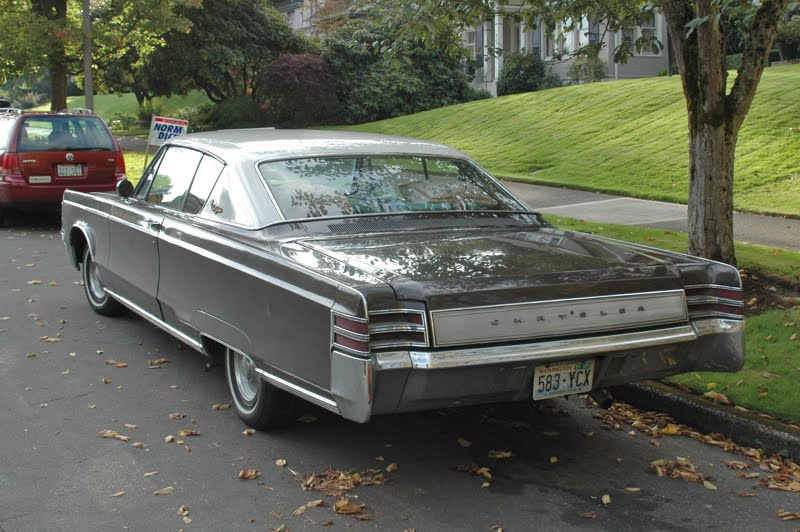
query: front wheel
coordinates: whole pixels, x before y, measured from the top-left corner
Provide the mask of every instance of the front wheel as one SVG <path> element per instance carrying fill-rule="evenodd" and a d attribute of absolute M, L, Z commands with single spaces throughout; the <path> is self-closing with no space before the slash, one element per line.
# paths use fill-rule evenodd
<path fill-rule="evenodd" d="M 84 286 L 84 290 L 88 301 L 92 309 L 99 314 L 106 316 L 118 316 L 124 312 L 124 307 L 108 293 L 101 279 L 97 266 L 93 260 L 92 254 L 87 246 L 83 256 L 82 267 L 82 274 Z"/>
<path fill-rule="evenodd" d="M 255 365 L 251 358 L 228 347 L 225 354 L 226 363 L 226 377 L 237 414 L 246 424 L 256 429 L 263 430 L 285 426 L 292 422 L 294 410 L 294 396 L 265 381 L 258 373 Z"/>

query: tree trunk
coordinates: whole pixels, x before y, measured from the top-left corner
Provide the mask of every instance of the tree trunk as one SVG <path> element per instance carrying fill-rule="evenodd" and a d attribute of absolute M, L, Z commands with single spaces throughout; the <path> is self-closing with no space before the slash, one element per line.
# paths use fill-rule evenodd
<path fill-rule="evenodd" d="M 67 108 L 67 66 L 66 55 L 64 51 L 62 42 L 61 50 L 57 50 L 55 46 L 51 51 L 49 59 L 51 98 L 51 111 L 59 111 Z"/>
<path fill-rule="evenodd" d="M 65 41 L 66 37 L 67 11 L 67 0 L 31 0 L 31 9 L 33 13 L 53 22 L 49 36 L 47 61 L 50 72 L 51 104 L 51 110 L 56 111 L 67 108 L 67 77 L 68 73 Z"/>
<path fill-rule="evenodd" d="M 690 170 L 688 221 L 689 243 L 689 253 L 732 264 L 736 264 L 733 241 L 733 192 L 734 158 L 736 136 L 729 133 L 727 124 L 717 125 L 703 123 L 689 126 L 689 144 Z"/>

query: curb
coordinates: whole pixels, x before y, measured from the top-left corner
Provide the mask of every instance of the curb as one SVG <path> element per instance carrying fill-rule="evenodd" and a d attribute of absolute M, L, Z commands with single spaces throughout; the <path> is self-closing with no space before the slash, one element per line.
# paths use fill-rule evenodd
<path fill-rule="evenodd" d="M 742 412 L 730 406 L 720 405 L 702 397 L 653 381 L 618 386 L 608 389 L 614 399 L 623 401 L 645 410 L 655 410 L 668 414 L 679 422 L 695 428 L 702 427 L 704 433 L 719 433 L 725 435 L 738 444 L 762 449 L 770 454 L 780 453 L 795 458 L 800 457 L 800 431 L 782 423 L 762 417 L 754 413 Z"/>

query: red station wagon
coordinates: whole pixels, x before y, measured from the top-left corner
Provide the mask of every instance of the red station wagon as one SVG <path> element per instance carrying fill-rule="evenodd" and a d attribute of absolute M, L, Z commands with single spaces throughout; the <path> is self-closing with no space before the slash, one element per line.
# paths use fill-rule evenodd
<path fill-rule="evenodd" d="M 6 212 L 9 208 L 59 207 L 66 188 L 82 192 L 113 191 L 119 181 L 126 178 L 124 159 L 121 150 L 106 124 L 101 118 L 86 112 L 65 111 L 57 113 L 40 112 L 32 113 L 3 113 L 0 117 L 0 225 Z"/>

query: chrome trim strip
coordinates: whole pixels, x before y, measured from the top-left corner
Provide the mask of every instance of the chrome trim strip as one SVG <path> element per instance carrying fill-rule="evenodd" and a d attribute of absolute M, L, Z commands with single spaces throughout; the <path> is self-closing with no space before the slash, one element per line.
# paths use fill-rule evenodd
<path fill-rule="evenodd" d="M 370 334 L 383 334 L 395 332 L 420 332 L 424 333 L 426 329 L 425 329 L 424 325 L 414 324 L 405 324 L 401 322 L 395 322 L 398 324 L 387 323 L 369 324 L 369 330 Z"/>
<path fill-rule="evenodd" d="M 368 319 L 351 315 L 345 314 L 341 312 L 333 311 L 331 311 L 333 315 L 341 317 L 348 320 L 355 321 L 361 323 L 368 323 Z"/>
<path fill-rule="evenodd" d="M 684 286 L 684 290 L 703 290 L 712 289 L 710 290 L 718 289 L 734 291 L 738 292 L 742 292 L 744 290 L 742 288 L 738 287 L 729 286 L 713 284 L 699 284 L 695 285 L 690 285 Z"/>
<path fill-rule="evenodd" d="M 371 315 L 399 314 L 416 314 L 420 315 L 424 318 L 425 313 L 423 310 L 407 308 L 397 308 L 395 309 L 384 309 L 371 311 Z"/>
<path fill-rule="evenodd" d="M 134 303 L 112 291 L 107 289 L 106 291 L 115 299 L 148 321 L 164 330 L 203 354 L 207 354 L 204 349 L 201 343 L 182 332 L 176 329 L 162 320 L 154 316 Z"/>
<path fill-rule="evenodd" d="M 256 368 L 256 371 L 266 380 L 277 387 L 283 389 L 319 406 L 335 413 L 339 415 L 339 410 L 335 402 L 318 394 L 297 385 L 270 373 L 260 368 Z"/>
<path fill-rule="evenodd" d="M 366 343 L 370 342 L 370 335 L 357 333 L 344 329 L 338 326 L 334 325 L 333 328 L 334 333 L 337 333 L 357 341 L 362 341 Z"/>
<path fill-rule="evenodd" d="M 420 347 L 424 348 L 428 347 L 428 343 L 417 342 L 406 340 L 405 341 L 399 339 L 395 340 L 377 341 L 372 341 L 370 344 L 371 349 L 382 349 L 396 347 Z"/>
<path fill-rule="evenodd" d="M 111 218 L 110 214 L 99 210 L 92 207 L 89 207 L 85 205 L 79 204 L 69 200 L 63 200 L 62 203 L 76 207 L 82 210 L 88 211 L 101 217 L 109 219 Z M 74 193 L 78 193 L 80 192 L 72 191 Z M 85 194 L 84 192 L 80 194 Z"/>
<path fill-rule="evenodd" d="M 707 310 L 691 311 L 690 309 L 689 315 L 692 320 L 696 320 L 699 318 L 717 318 L 726 319 L 743 320 L 744 316 L 741 314 L 736 314 L 721 312 L 711 310 Z"/>
<path fill-rule="evenodd" d="M 685 293 L 683 289 L 572 298 L 436 310 L 431 311 L 433 345 L 439 347 L 524 340 L 549 336 L 560 336 L 673 324 L 688 321 Z M 610 310 L 603 305 L 629 304 L 632 308 L 616 307 Z M 608 317 L 609 313 L 613 314 L 613 320 Z"/>
<path fill-rule="evenodd" d="M 736 300 L 713 296 L 687 296 L 686 299 L 688 305 L 715 304 L 737 307 L 744 307 L 744 303 L 740 300 Z"/>
<path fill-rule="evenodd" d="M 430 352 L 410 351 L 410 355 L 414 369 L 432 370 L 459 367 L 466 367 L 499 364 L 554 360 L 572 357 L 583 357 L 618 351 L 640 349 L 661 345 L 694 341 L 699 336 L 691 325 L 680 326 L 633 333 L 626 333 L 596 337 L 561 340 L 493 347 L 464 349 Z"/>

